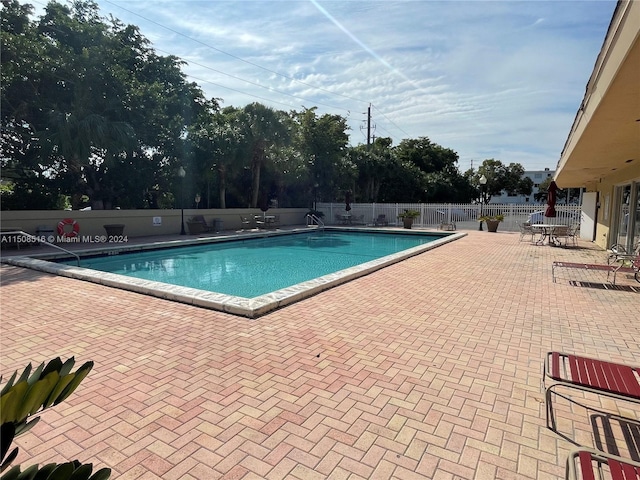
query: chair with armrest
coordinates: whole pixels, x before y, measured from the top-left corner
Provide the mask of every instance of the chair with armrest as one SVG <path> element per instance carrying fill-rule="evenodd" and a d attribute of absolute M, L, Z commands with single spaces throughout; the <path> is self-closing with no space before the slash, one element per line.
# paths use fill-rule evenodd
<path fill-rule="evenodd" d="M 633 367 L 628 365 L 616 363 L 554 351 L 550 351 L 545 356 L 543 368 L 543 385 L 545 389 L 547 426 L 555 431 L 555 419 L 553 413 L 551 396 L 555 389 L 562 387 L 587 392 L 593 393 L 640 404 L 640 367 Z M 546 387 L 546 380 L 550 380 L 550 385 Z"/>
<path fill-rule="evenodd" d="M 520 238 L 519 241 L 522 241 L 524 237 L 529 237 L 530 241 L 530 242 L 534 242 L 535 234 L 531 226 L 531 222 L 525 222 L 519 225 L 520 234 Z"/>
<path fill-rule="evenodd" d="M 640 480 L 640 463 L 614 455 L 605 453 L 592 449 L 583 447 L 572 451 L 567 458 L 566 475 L 566 480 L 593 480 L 597 479 L 608 480 Z"/>

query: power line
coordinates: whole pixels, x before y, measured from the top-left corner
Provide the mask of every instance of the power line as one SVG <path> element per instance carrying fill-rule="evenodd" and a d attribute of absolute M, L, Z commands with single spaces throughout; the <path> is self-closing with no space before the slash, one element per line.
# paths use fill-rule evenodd
<path fill-rule="evenodd" d="M 405 131 L 396 124 L 391 120 L 381 111 L 374 105 L 372 105 L 376 110 L 393 125 L 399 130 L 405 134 L 409 138 L 411 138 L 411 135 Z"/>
<path fill-rule="evenodd" d="M 110 4 L 138 17 L 192 41 L 242 62 L 292 81 L 299 83 L 308 87 L 326 92 L 330 94 L 364 103 L 368 103 L 361 99 L 338 93 L 332 91 L 318 86 L 307 83 L 282 73 L 268 68 L 217 48 L 213 46 L 189 36 L 146 17 L 107 0 L 103 0 L 104 3 Z"/>

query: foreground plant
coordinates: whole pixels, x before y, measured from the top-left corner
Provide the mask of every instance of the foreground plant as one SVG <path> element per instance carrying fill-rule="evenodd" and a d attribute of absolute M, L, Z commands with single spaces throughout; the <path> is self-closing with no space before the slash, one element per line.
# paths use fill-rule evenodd
<path fill-rule="evenodd" d="M 60 403 L 70 396 L 93 368 L 93 362 L 86 362 L 75 371 L 71 372 L 75 362 L 73 356 L 63 363 L 59 357 L 52 360 L 47 364 L 43 363 L 32 372 L 32 364 L 28 365 L 18 378 L 18 370 L 14 373 L 0 392 L 0 472 L 5 471 L 17 457 L 19 449 L 15 448 L 9 453 L 14 438 L 28 431 L 38 422 L 40 417 L 34 415 Z M 58 464 L 52 463 L 41 467 L 31 466 L 22 471 L 20 465 L 13 466 L 2 476 L 2 480 L 107 480 L 110 476 L 111 470 L 106 467 L 93 473 L 93 464 L 81 464 L 78 460 Z"/>

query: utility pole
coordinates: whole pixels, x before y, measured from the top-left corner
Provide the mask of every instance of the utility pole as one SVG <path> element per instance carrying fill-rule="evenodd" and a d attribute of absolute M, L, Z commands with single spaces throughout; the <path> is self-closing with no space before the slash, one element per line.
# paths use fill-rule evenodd
<path fill-rule="evenodd" d="M 371 126 L 371 105 L 369 105 L 367 113 L 367 144 L 368 148 L 370 146 Z"/>
<path fill-rule="evenodd" d="M 371 120 L 371 104 L 370 104 L 366 113 L 367 117 L 366 121 L 367 125 L 366 127 L 367 131 L 366 136 L 367 143 L 367 147 L 370 147 L 371 143 L 371 139 L 372 137 L 371 135 L 372 127 L 375 132 L 375 125 L 372 125 Z M 361 126 L 361 131 L 365 128 Z"/>

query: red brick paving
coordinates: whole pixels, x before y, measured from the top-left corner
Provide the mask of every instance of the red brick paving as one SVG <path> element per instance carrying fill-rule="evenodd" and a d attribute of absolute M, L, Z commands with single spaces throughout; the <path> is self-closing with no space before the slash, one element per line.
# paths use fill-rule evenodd
<path fill-rule="evenodd" d="M 21 449 L 18 461 L 28 464 L 77 459 L 114 470 L 111 478 L 168 479 L 326 479 L 554 479 L 563 477 L 565 456 L 574 445 L 545 427 L 541 374 L 542 357 L 547 350 L 568 351 L 640 365 L 640 293 L 570 286 L 569 279 L 603 284 L 607 277 L 601 272 L 566 271 L 552 284 L 552 260 L 602 262 L 607 254 L 585 242 L 577 249 L 562 249 L 519 242 L 519 234 L 472 232 L 466 237 L 254 320 L 5 265 L 1 267 L 1 373 L 7 375 L 29 362 L 38 363 L 57 356 L 95 361 L 95 367 L 77 391 L 65 402 L 44 413 L 38 426 L 16 440 Z M 583 445 L 594 446 L 597 439 L 586 411 L 557 400 L 559 429 Z M 602 406 L 638 419 L 639 408 L 607 400 Z M 620 278 L 622 284 L 640 286 L 629 278 Z M 598 405 L 599 398 L 585 398 L 587 404 Z"/>

